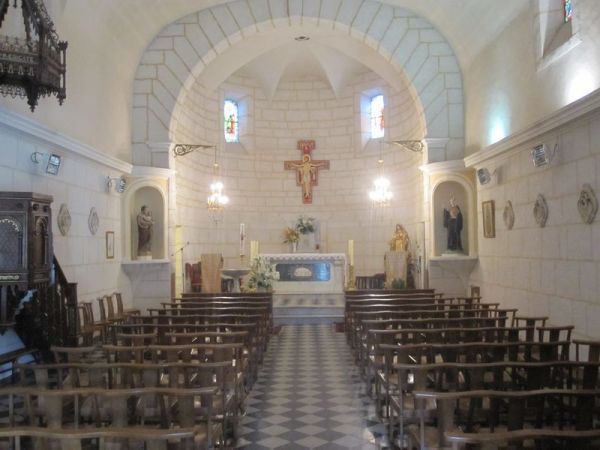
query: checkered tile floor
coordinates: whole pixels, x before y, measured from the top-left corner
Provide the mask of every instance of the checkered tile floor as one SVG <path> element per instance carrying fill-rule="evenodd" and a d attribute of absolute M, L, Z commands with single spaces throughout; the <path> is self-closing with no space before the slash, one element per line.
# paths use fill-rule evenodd
<path fill-rule="evenodd" d="M 242 420 L 237 448 L 250 449 L 310 449 L 317 448 L 322 450 L 353 449 L 389 449 L 385 426 L 378 421 L 372 401 L 367 397 L 357 369 L 343 333 L 335 333 L 331 325 L 298 325 L 294 326 L 284 326 L 280 333 L 271 339 L 265 361 L 258 378 L 247 400 L 246 416 Z"/>

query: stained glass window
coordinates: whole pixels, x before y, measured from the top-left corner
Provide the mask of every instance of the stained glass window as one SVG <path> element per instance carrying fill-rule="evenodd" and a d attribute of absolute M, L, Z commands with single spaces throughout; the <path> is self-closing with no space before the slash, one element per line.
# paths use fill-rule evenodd
<path fill-rule="evenodd" d="M 384 99 L 383 95 L 378 95 L 371 98 L 370 108 L 371 122 L 371 138 L 380 138 L 384 136 Z"/>
<path fill-rule="evenodd" d="M 238 107 L 237 103 L 231 100 L 225 100 L 224 105 L 224 134 L 226 142 L 239 142 L 239 132 L 238 111 Z"/>
<path fill-rule="evenodd" d="M 573 7 L 572 4 L 572 0 L 563 0 L 564 10 L 564 22 L 570 22 L 572 18 Z"/>

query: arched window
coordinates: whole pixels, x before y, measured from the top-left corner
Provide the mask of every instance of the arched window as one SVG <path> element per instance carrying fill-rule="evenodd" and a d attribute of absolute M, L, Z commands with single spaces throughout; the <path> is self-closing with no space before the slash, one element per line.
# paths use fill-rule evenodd
<path fill-rule="evenodd" d="M 238 104 L 231 100 L 224 100 L 224 135 L 226 143 L 239 142 L 239 125 Z"/>
<path fill-rule="evenodd" d="M 382 138 L 384 135 L 384 99 L 383 95 L 377 95 L 372 97 L 370 103 L 370 117 L 371 125 L 370 129 L 371 133 L 371 138 Z"/>
<path fill-rule="evenodd" d="M 563 0 L 564 18 L 564 22 L 566 23 L 571 21 L 572 17 L 573 9 L 572 0 Z"/>

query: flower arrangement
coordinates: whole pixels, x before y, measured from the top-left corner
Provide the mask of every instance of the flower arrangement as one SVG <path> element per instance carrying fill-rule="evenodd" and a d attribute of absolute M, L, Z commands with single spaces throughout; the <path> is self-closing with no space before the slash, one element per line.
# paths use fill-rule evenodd
<path fill-rule="evenodd" d="M 286 227 L 284 231 L 284 239 L 283 243 L 296 243 L 298 242 L 300 238 L 299 233 L 296 229 L 290 227 Z"/>
<path fill-rule="evenodd" d="M 248 282 L 248 287 L 251 289 L 258 289 L 260 288 L 268 290 L 272 288 L 272 283 L 280 278 L 279 272 L 275 271 L 275 265 L 271 264 L 268 259 L 262 256 L 260 256 L 252 261 L 250 275 Z"/>
<path fill-rule="evenodd" d="M 299 233 L 303 234 L 307 234 L 315 232 L 315 218 L 311 217 L 305 218 L 307 217 L 299 217 L 296 224 L 296 229 Z"/>

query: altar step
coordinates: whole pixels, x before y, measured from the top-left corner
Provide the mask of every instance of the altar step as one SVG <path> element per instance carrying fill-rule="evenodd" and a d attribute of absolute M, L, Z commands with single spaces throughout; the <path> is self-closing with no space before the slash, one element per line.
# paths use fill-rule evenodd
<path fill-rule="evenodd" d="M 343 321 L 344 313 L 344 294 L 325 294 L 307 293 L 279 294 L 275 293 L 273 296 L 273 316 L 275 325 L 329 324 Z"/>

